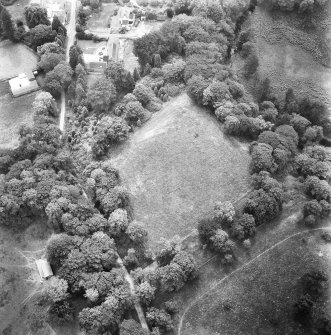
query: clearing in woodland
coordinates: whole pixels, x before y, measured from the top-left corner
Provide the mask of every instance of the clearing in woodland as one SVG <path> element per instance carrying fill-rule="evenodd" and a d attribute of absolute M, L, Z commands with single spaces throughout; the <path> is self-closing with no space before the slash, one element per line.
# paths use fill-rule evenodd
<path fill-rule="evenodd" d="M 154 246 L 163 237 L 169 239 L 176 235 L 184 236 L 192 231 L 197 225 L 198 219 L 207 215 L 216 201 L 235 200 L 249 190 L 249 176 L 248 167 L 250 160 L 247 145 L 236 140 L 227 138 L 222 131 L 219 123 L 204 109 L 196 106 L 185 93 L 165 104 L 163 109 L 155 114 L 144 126 L 136 131 L 129 140 L 112 153 L 112 164 L 120 170 L 123 184 L 129 191 L 136 220 L 143 222 L 148 230 L 150 245 Z"/>

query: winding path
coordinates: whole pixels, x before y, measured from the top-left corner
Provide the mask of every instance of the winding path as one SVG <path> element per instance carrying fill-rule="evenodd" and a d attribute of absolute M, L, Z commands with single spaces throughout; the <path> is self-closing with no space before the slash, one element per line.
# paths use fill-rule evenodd
<path fill-rule="evenodd" d="M 70 46 L 74 44 L 75 37 L 76 31 L 75 32 L 76 20 L 76 0 L 71 0 L 71 6 L 69 23 L 67 27 L 67 38 L 66 57 L 66 61 L 69 61 L 69 54 Z M 62 90 L 61 95 L 61 109 L 59 125 L 61 132 L 63 132 L 65 124 L 65 115 L 66 111 L 65 102 L 65 94 L 64 90 Z"/>
<path fill-rule="evenodd" d="M 128 283 L 130 288 L 131 295 L 133 296 L 134 300 L 134 306 L 136 310 L 140 323 L 143 329 L 147 331 L 148 334 L 149 332 L 149 328 L 147 324 L 143 310 L 141 306 L 141 305 L 136 298 L 134 282 L 131 276 L 124 265 L 122 260 L 119 255 L 117 255 L 118 257 L 117 262 L 119 265 L 123 270 L 125 274 L 125 279 Z"/>
<path fill-rule="evenodd" d="M 273 249 L 277 247 L 283 243 L 294 237 L 311 232 L 321 230 L 331 230 L 331 227 L 321 227 L 319 228 L 318 228 L 302 231 L 294 234 L 278 242 L 255 257 L 232 272 L 231 273 L 220 280 L 213 285 L 205 292 L 192 301 L 186 308 L 183 313 L 180 319 L 177 333 L 178 335 L 182 335 L 182 333 L 183 323 L 187 313 L 196 303 L 204 297 L 211 291 L 227 279 L 243 269 L 250 265 Z"/>

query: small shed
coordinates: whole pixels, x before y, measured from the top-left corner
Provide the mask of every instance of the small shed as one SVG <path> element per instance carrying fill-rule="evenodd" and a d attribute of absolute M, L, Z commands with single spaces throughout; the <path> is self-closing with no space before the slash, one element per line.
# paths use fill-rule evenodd
<path fill-rule="evenodd" d="M 38 270 L 41 280 L 47 279 L 53 276 L 53 272 L 49 262 L 47 260 L 43 259 L 39 259 L 35 261 L 35 262 L 37 266 Z"/>

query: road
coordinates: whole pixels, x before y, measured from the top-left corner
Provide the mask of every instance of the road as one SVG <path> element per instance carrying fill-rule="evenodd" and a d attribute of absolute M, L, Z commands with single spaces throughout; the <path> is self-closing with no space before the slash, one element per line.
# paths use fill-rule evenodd
<path fill-rule="evenodd" d="M 74 44 L 75 37 L 76 31 L 75 32 L 76 22 L 76 0 L 71 0 L 71 4 L 70 17 L 69 22 L 67 27 L 67 40 L 66 57 L 66 61 L 69 61 L 69 52 L 70 46 Z M 66 111 L 65 100 L 65 94 L 64 89 L 61 93 L 61 109 L 59 127 L 62 132 L 63 132 L 65 124 L 65 117 Z"/>

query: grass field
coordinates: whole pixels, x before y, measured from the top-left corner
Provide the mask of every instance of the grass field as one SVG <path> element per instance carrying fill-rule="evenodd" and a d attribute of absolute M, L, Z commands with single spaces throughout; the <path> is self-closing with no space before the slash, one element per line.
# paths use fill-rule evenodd
<path fill-rule="evenodd" d="M 38 59 L 37 55 L 36 55 L 25 46 L 21 44 L 15 44 L 11 42 L 7 41 L 0 42 L 0 57 L 1 61 L 0 66 L 0 80 L 10 78 L 16 76 L 21 73 L 26 73 L 29 77 L 33 69 L 35 69 L 37 65 Z"/>
<path fill-rule="evenodd" d="M 24 7 L 28 5 L 30 2 L 30 0 L 16 0 L 14 4 L 6 7 L 14 20 L 19 19 L 24 19 Z"/>
<path fill-rule="evenodd" d="M 331 50 L 327 33 L 331 28 L 327 13 L 331 13 L 331 4 L 326 8 L 326 12 L 315 18 L 315 27 L 304 28 L 303 18 L 299 19 L 289 13 L 275 14 L 271 15 L 264 9 L 257 7 L 254 13 L 245 24 L 245 29 L 249 27 L 253 29 L 259 57 L 259 67 L 258 72 L 260 81 L 268 77 L 271 81 L 271 85 L 274 92 L 282 99 L 287 89 L 291 87 L 299 95 L 303 96 L 307 95 L 331 104 L 331 98 L 330 92 L 331 86 L 330 51 Z M 252 93 L 256 87 L 256 82 L 252 80 L 247 84 Z M 238 69 L 242 64 L 237 56 L 234 66 Z"/>
<path fill-rule="evenodd" d="M 0 227 L 0 309 L 0 334 L 25 335 L 28 333 L 28 328 L 27 319 L 32 308 L 27 297 L 32 293 L 41 289 L 38 272 L 33 260 L 44 253 L 45 241 L 50 234 L 45 223 L 38 222 L 25 229 L 24 228 L 18 232 Z"/>
<path fill-rule="evenodd" d="M 0 82 L 0 116 L 1 120 L 0 125 L 0 149 L 6 149 L 14 147 L 18 144 L 18 132 L 21 125 L 31 125 L 33 121 L 33 116 L 31 112 L 32 104 L 36 95 L 39 92 L 34 92 L 17 98 L 13 98 L 10 91 L 9 85 L 7 81 L 3 82 Z"/>
<path fill-rule="evenodd" d="M 110 23 L 111 21 L 111 17 L 114 15 L 115 9 L 119 7 L 119 5 L 118 4 L 110 3 L 102 3 L 102 8 L 100 12 L 94 12 L 92 13 L 92 17 L 89 18 L 87 22 L 87 26 L 88 30 L 92 32 L 97 34 L 100 33 L 107 33 L 109 30 Z"/>
<path fill-rule="evenodd" d="M 331 269 L 328 261 L 331 255 L 331 244 L 326 244 L 320 239 L 321 230 L 298 235 L 290 238 L 254 260 L 247 266 L 240 269 L 221 281 L 215 282 L 211 289 L 205 288 L 200 297 L 193 304 L 189 306 L 183 320 L 179 335 L 200 335 L 225 334 L 229 335 L 250 334 L 290 334 L 296 328 L 292 318 L 292 307 L 298 296 L 296 285 L 298 279 L 305 273 L 313 269 L 321 268 L 327 271 L 330 277 Z"/>
<path fill-rule="evenodd" d="M 184 94 L 168 102 L 163 109 L 157 113 L 141 128 L 137 130 L 127 142 L 111 155 L 112 164 L 119 169 L 124 184 L 130 192 L 134 211 L 136 219 L 144 223 L 148 231 L 151 245 L 155 245 L 161 237 L 170 238 L 177 234 L 183 237 L 197 226 L 198 218 L 203 216 L 212 209 L 215 201 L 234 200 L 249 189 L 248 165 L 250 160 L 246 145 L 225 137 L 218 122 L 204 109 L 198 107 Z"/>

